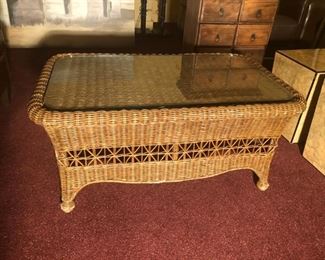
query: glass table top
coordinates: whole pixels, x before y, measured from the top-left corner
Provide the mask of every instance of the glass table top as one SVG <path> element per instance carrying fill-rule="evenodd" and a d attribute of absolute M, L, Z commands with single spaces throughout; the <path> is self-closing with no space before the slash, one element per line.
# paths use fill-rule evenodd
<path fill-rule="evenodd" d="M 298 50 L 283 50 L 277 51 L 280 53 L 286 56 L 295 61 L 300 63 L 316 72 L 325 72 L 325 49 L 302 49 Z"/>
<path fill-rule="evenodd" d="M 289 91 L 252 64 L 247 61 L 244 57 L 231 54 L 195 54 L 173 55 L 123 55 L 101 54 L 94 55 L 78 54 L 60 58 L 55 62 L 44 98 L 44 106 L 50 110 L 72 111 L 79 110 L 111 110 L 157 108 L 167 108 L 205 106 L 283 102 L 292 100 L 293 96 Z"/>

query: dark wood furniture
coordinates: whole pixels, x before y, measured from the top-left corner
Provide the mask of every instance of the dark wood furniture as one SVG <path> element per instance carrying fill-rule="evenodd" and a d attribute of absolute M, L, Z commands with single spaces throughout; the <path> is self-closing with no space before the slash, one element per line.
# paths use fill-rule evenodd
<path fill-rule="evenodd" d="M 277 14 L 274 20 L 273 28 L 270 37 L 269 43 L 266 49 L 263 65 L 271 69 L 273 64 L 275 53 L 278 50 L 310 49 L 311 48 L 325 48 L 325 0 L 281 0 L 278 9 Z"/>
<path fill-rule="evenodd" d="M 184 51 L 190 52 L 193 51 L 227 51 L 243 53 L 250 53 L 260 59 L 263 57 L 265 47 L 268 43 L 272 27 L 278 4 L 278 0 L 188 0 L 185 20 L 183 41 Z"/>
<path fill-rule="evenodd" d="M 288 48 L 298 48 L 325 47 L 323 46 L 318 46 L 321 34 L 322 34 L 322 21 L 325 20 L 325 0 L 299 0 L 295 1 L 287 0 L 282 0 L 279 5 L 278 12 L 275 18 L 273 29 L 270 39 L 270 44 L 278 47 L 282 45 Z M 277 48 L 273 48 L 275 52 Z"/>

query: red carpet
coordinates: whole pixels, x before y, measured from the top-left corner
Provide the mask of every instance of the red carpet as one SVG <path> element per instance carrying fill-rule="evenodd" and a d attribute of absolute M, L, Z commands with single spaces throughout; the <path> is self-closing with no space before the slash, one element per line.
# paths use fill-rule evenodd
<path fill-rule="evenodd" d="M 13 100 L 9 106 L 1 106 L 0 133 L 0 206 L 1 210 L 0 243 L 0 259 L 254 259 L 325 259 L 325 253 L 325 202 L 325 177 L 300 156 L 297 146 L 288 144 L 283 138 L 271 167 L 269 191 L 260 192 L 255 186 L 251 172 L 247 170 L 237 171 L 208 179 L 174 184 L 149 185 L 101 184 L 88 186 L 77 195 L 75 211 L 66 215 L 59 209 L 59 179 L 53 152 L 49 139 L 42 128 L 33 124 L 27 117 L 26 106 L 43 63 L 50 56 L 50 51 L 11 50 L 13 85 Z"/>

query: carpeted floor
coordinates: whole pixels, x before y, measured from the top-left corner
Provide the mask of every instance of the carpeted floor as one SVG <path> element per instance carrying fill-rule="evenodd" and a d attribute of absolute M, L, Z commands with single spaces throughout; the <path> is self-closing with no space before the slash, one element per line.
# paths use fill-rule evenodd
<path fill-rule="evenodd" d="M 27 117 L 26 106 L 41 68 L 48 57 L 58 51 L 50 50 L 11 50 L 10 55 L 12 74 L 12 86 L 13 98 L 10 106 L 1 106 L 0 131 L 0 205 L 1 212 L 0 227 L 0 259 L 178 259 L 325 259 L 325 177 L 299 155 L 297 146 L 290 144 L 282 139 L 271 168 L 269 190 L 261 193 L 255 186 L 252 173 L 248 170 L 236 171 L 208 179 L 174 184 L 146 185 L 104 184 L 90 185 L 77 195 L 75 211 L 66 215 L 59 209 L 59 181 L 53 150 L 47 136 L 42 128 L 32 123 Z"/>

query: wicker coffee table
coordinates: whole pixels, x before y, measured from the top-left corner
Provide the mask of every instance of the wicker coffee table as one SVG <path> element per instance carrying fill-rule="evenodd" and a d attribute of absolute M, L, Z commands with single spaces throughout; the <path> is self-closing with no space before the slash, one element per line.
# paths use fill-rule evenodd
<path fill-rule="evenodd" d="M 49 59 L 42 72 L 28 108 L 30 119 L 44 127 L 50 138 L 54 147 L 61 180 L 61 207 L 64 212 L 70 212 L 75 206 L 74 199 L 79 191 L 88 184 L 103 182 L 138 183 L 152 183 L 175 182 L 210 177 L 232 170 L 241 169 L 252 169 L 259 178 L 256 186 L 261 190 L 265 190 L 269 187 L 268 181 L 269 167 L 282 130 L 290 118 L 302 112 L 305 106 L 303 98 L 294 90 L 260 66 L 248 58 L 232 54 L 139 55 L 85 54 L 60 54 Z"/>

